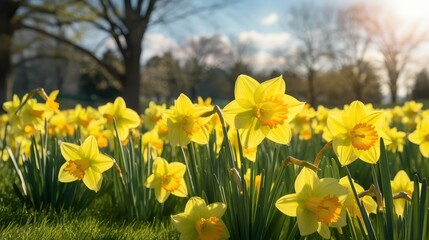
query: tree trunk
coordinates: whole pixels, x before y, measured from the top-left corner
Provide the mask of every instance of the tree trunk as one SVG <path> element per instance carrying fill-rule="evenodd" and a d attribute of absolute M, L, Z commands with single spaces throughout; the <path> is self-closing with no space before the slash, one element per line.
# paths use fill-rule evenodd
<path fill-rule="evenodd" d="M 0 104 L 2 105 L 3 101 L 4 103 L 10 95 L 9 91 L 10 87 L 8 83 L 8 79 L 10 78 L 11 70 L 11 53 L 12 35 L 11 35 L 4 33 L 4 29 L 0 27 L 0 90 L 1 88 L 0 97 Z"/>
<path fill-rule="evenodd" d="M 5 1 L 0 4 L 0 110 L 1 112 L 3 102 L 4 102 L 13 95 L 9 92 L 12 88 L 11 84 L 11 68 L 12 44 L 13 36 L 15 28 L 12 22 L 12 19 L 16 12 L 19 6 L 19 2 L 9 1 Z"/>
<path fill-rule="evenodd" d="M 314 84 L 315 85 L 314 81 L 315 81 L 316 74 L 315 70 L 311 69 L 309 69 L 307 77 L 308 84 L 309 96 L 309 103 L 312 107 L 316 107 L 317 99 L 316 100 L 315 88 Z"/>
<path fill-rule="evenodd" d="M 140 66 L 140 57 L 142 52 L 141 41 L 142 39 L 135 38 L 128 41 L 128 46 L 125 58 L 124 57 L 125 71 L 125 78 L 123 82 L 122 95 L 125 101 L 126 101 L 127 107 L 132 109 L 140 113 L 142 112 L 140 101 L 139 102 L 140 94 L 141 81 Z"/>
<path fill-rule="evenodd" d="M 397 103 L 397 93 L 398 87 L 397 85 L 399 76 L 399 72 L 395 71 L 391 71 L 390 73 L 389 71 L 389 87 L 391 98 L 391 103 Z"/>
<path fill-rule="evenodd" d="M 392 82 L 390 86 L 388 87 L 390 87 L 391 103 L 392 103 L 396 104 L 397 102 L 397 81 L 393 81 L 395 82 Z"/>

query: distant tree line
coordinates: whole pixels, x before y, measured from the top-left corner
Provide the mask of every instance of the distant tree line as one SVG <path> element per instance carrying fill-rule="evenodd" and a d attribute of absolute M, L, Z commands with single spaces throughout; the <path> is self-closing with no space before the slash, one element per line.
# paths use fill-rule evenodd
<path fill-rule="evenodd" d="M 121 93 L 132 108 L 141 111 L 141 98 L 170 101 L 181 92 L 187 93 L 191 98 L 211 96 L 219 101 L 225 101 L 233 97 L 235 79 L 240 74 L 248 74 L 261 81 L 283 74 L 287 84 L 287 92 L 315 106 L 322 104 L 333 106 L 347 103 L 354 99 L 376 103 L 382 101 L 381 89 L 387 90 L 391 102 L 397 102 L 399 87 L 407 87 L 408 97 L 423 98 L 429 95 L 428 75 L 424 64 L 418 74 L 411 71 L 409 67 L 415 63 L 416 54 L 428 40 L 428 31 L 418 24 L 402 19 L 390 10 L 377 5 L 360 3 L 343 7 L 339 7 L 303 2 L 285 11 L 285 21 L 280 23 L 291 36 L 291 40 L 285 43 L 284 49 L 278 49 L 287 61 L 284 67 L 256 72 L 255 67 L 247 58 L 253 49 L 259 47 L 254 43 L 235 42 L 228 44 L 221 35 L 197 37 L 183 43 L 181 47 L 185 56 L 177 57 L 173 52 L 161 53 L 151 58 L 142 66 L 141 59 L 142 49 L 145 34 L 148 28 L 155 24 L 168 24 L 184 17 L 208 10 L 221 9 L 227 3 L 223 2 L 199 6 L 187 4 L 183 1 L 150 0 L 122 1 L 100 0 L 96 1 L 54 0 L 33 1 L 29 0 L 6 0 L 0 2 L 0 103 L 11 97 L 11 91 L 26 91 L 35 87 L 56 88 L 78 94 L 88 99 L 112 97 Z M 93 29 L 104 33 L 105 39 L 113 40 L 114 48 L 100 51 L 99 47 L 88 49 L 82 43 L 84 39 L 88 39 Z"/>

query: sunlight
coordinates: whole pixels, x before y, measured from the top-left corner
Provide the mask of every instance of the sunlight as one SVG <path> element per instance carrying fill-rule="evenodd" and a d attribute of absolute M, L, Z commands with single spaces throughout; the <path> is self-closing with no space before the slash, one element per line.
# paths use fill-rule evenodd
<path fill-rule="evenodd" d="M 388 4 L 395 9 L 396 12 L 403 17 L 409 20 L 427 20 L 429 17 L 427 13 L 427 9 L 429 9 L 429 1 L 423 0 L 407 0 L 409 1 L 401 0 L 394 0 L 392 1 L 388 1 Z"/>

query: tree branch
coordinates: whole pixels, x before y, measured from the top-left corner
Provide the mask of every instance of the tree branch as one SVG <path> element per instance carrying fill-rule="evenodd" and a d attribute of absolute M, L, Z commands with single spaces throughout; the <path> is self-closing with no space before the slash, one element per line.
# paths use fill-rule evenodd
<path fill-rule="evenodd" d="M 67 39 L 64 38 L 64 37 L 53 34 L 43 29 L 38 28 L 30 25 L 24 24 L 23 23 L 19 25 L 22 29 L 26 29 L 31 30 L 52 38 L 63 43 L 68 45 L 83 53 L 89 57 L 90 59 L 94 61 L 109 74 L 113 77 L 121 82 L 123 81 L 124 75 L 125 74 L 121 73 L 113 67 L 97 58 L 92 52 Z"/>

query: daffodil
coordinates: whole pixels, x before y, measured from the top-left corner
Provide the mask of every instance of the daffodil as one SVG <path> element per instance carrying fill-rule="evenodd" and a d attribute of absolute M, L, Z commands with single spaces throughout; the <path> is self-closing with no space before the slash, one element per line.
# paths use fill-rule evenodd
<path fill-rule="evenodd" d="M 164 142 L 160 139 L 158 135 L 158 131 L 155 129 L 152 130 L 143 134 L 141 138 L 142 144 L 142 152 L 144 161 L 147 162 L 148 158 L 148 154 L 150 154 L 151 158 L 154 159 L 158 156 L 160 156 L 162 152 Z"/>
<path fill-rule="evenodd" d="M 348 193 L 348 189 L 340 185 L 337 179 L 331 178 L 327 178 L 319 179 L 316 173 L 304 167 L 296 178 L 294 187 L 296 193 L 286 195 L 278 199 L 275 204 L 276 208 L 286 215 L 293 217 L 297 217 L 298 226 L 301 236 L 305 236 L 313 233 L 317 231 L 323 238 L 330 238 L 330 232 L 329 227 L 341 227 L 346 225 L 345 212 L 341 210 Z"/>
<path fill-rule="evenodd" d="M 87 187 L 92 190 L 97 192 L 101 186 L 103 177 L 102 174 L 113 166 L 114 162 L 110 157 L 100 153 L 97 144 L 95 137 L 89 135 L 82 144 L 81 146 L 71 143 L 63 142 L 60 147 L 62 155 L 66 161 L 61 167 L 58 176 L 58 181 L 66 183 L 78 180 L 82 180 Z"/>
<path fill-rule="evenodd" d="M 250 77 L 245 75 L 241 75 L 236 79 L 235 90 L 235 99 L 224 107 L 222 112 L 228 124 L 240 131 L 240 136 L 245 147 L 248 148 L 257 146 L 266 138 L 281 144 L 289 144 L 292 135 L 289 123 L 302 109 L 305 104 L 290 96 L 285 94 L 286 86 L 282 76 L 271 79 L 261 83 Z"/>
<path fill-rule="evenodd" d="M 380 154 L 380 137 L 384 138 L 386 143 L 389 141 L 382 130 L 384 123 L 384 118 L 381 111 L 372 111 L 365 106 L 361 101 L 354 101 L 339 114 L 333 113 L 329 115 L 327 125 L 333 139 L 333 148 L 342 166 L 348 165 L 358 159 L 358 158 L 365 162 L 373 164 L 378 161 Z"/>
<path fill-rule="evenodd" d="M 358 205 L 355 198 L 349 181 L 347 177 L 344 177 L 339 180 L 339 183 L 343 186 L 348 188 L 349 192 L 345 201 L 344 202 L 344 206 L 347 210 L 352 218 L 358 218 L 362 219 L 362 216 Z M 377 210 L 377 204 L 373 198 L 369 196 L 366 195 L 359 199 L 363 202 L 363 203 L 367 213 L 373 213 L 375 214 Z M 360 185 L 354 182 L 354 180 L 353 179 L 353 183 L 357 193 L 359 194 L 363 192 L 364 192 L 364 188 Z"/>
<path fill-rule="evenodd" d="M 406 125 L 411 129 L 414 129 L 416 125 L 417 116 L 418 116 L 424 104 L 413 101 L 408 101 L 406 102 L 405 102 L 402 108 L 403 113 L 402 118 L 402 123 Z"/>
<path fill-rule="evenodd" d="M 421 153 L 424 157 L 429 158 L 429 118 L 424 118 L 417 126 L 416 130 L 409 135 L 408 137 L 409 141 L 420 146 L 419 147 Z"/>
<path fill-rule="evenodd" d="M 257 150 L 257 146 L 248 148 L 246 148 L 242 143 L 239 147 L 239 140 L 237 134 L 237 130 L 231 127 L 230 127 L 228 131 L 228 138 L 230 141 L 231 145 L 234 150 L 235 156 L 237 161 L 237 165 L 240 169 L 242 161 L 241 157 L 240 152 L 240 146 L 241 148 L 244 157 L 249 160 L 253 162 L 257 161 L 256 160 Z"/>
<path fill-rule="evenodd" d="M 140 124 L 140 118 L 138 114 L 134 110 L 127 108 L 124 100 L 120 97 L 115 99 L 114 103 L 108 103 L 98 108 L 99 112 L 107 119 L 107 127 L 112 130 L 114 129 L 114 125 L 113 120 L 115 120 L 119 139 L 122 141 L 126 140 L 129 135 L 130 129 L 138 127 Z"/>
<path fill-rule="evenodd" d="M 193 197 L 188 200 L 183 213 L 171 216 L 173 226 L 181 233 L 180 240 L 218 240 L 229 239 L 230 235 L 228 230 L 221 218 L 224 214 L 227 208 L 226 204 L 217 202 L 207 205 L 204 200 L 198 197 Z"/>
<path fill-rule="evenodd" d="M 151 101 L 149 104 L 148 108 L 145 109 L 143 117 L 143 124 L 146 129 L 151 130 L 153 129 L 158 121 L 161 120 L 162 116 L 162 111 L 166 109 L 166 108 L 165 104 L 159 105 Z"/>
<path fill-rule="evenodd" d="M 167 122 L 168 130 L 168 138 L 170 142 L 173 146 L 179 145 L 184 147 L 192 141 L 201 144 L 207 144 L 209 139 L 209 133 L 206 124 L 210 121 L 211 115 L 209 118 L 200 116 L 211 111 L 213 109 L 203 106 L 194 105 L 188 97 L 184 94 L 180 94 L 180 95 L 175 101 L 174 106 L 167 110 L 163 112 L 163 119 Z"/>
<path fill-rule="evenodd" d="M 55 101 L 57 97 L 58 93 L 59 95 L 59 90 L 55 90 L 53 91 L 52 91 L 46 100 L 46 101 L 45 105 L 48 110 L 55 112 L 57 112 L 59 108 L 59 103 Z"/>
<path fill-rule="evenodd" d="M 311 119 L 315 116 L 316 112 L 315 111 L 309 104 L 305 104 L 303 110 L 298 113 L 292 121 L 291 124 L 294 131 L 293 132 L 298 134 L 300 140 L 308 140 L 312 138 L 312 129 L 310 123 Z"/>
<path fill-rule="evenodd" d="M 411 198 L 414 190 L 414 182 L 409 180 L 410 179 L 405 171 L 401 170 L 395 175 L 393 181 L 391 181 L 392 194 L 394 195 L 401 192 L 405 192 Z M 398 198 L 393 201 L 395 209 L 396 214 L 403 217 L 404 213 L 405 205 L 407 200 L 403 198 Z"/>
<path fill-rule="evenodd" d="M 156 197 L 159 202 L 162 203 L 166 201 L 170 194 L 180 197 L 186 197 L 188 193 L 185 181 L 184 180 L 184 175 L 186 170 L 186 166 L 182 163 L 176 162 L 169 163 L 164 159 L 159 157 L 154 160 L 153 165 L 153 174 L 148 177 L 145 184 L 146 188 L 154 188 Z"/>
<path fill-rule="evenodd" d="M 259 192 L 261 181 L 261 174 L 257 174 L 259 175 L 253 176 L 254 186 L 256 192 Z M 247 188 L 250 188 L 251 182 L 251 170 L 252 169 L 248 168 L 244 176 L 244 178 L 246 185 Z"/>
<path fill-rule="evenodd" d="M 386 124 L 384 131 L 389 138 L 391 142 L 390 144 L 386 146 L 386 148 L 387 150 L 395 153 L 396 151 L 401 152 L 403 152 L 404 141 L 405 139 L 406 133 L 402 131 L 398 131 L 396 127 L 392 128 L 389 128 Z"/>

